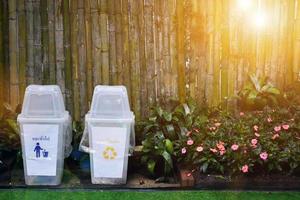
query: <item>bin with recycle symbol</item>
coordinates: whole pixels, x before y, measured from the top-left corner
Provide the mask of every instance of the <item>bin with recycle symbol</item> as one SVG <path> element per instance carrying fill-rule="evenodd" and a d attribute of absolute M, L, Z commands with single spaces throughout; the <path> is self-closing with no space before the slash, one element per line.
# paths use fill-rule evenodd
<path fill-rule="evenodd" d="M 85 115 L 85 129 L 80 146 L 81 150 L 90 153 L 91 169 L 91 180 L 93 184 L 125 184 L 127 179 L 127 173 L 128 157 L 131 149 L 134 145 L 135 141 L 134 136 L 134 115 L 130 110 L 126 87 L 122 86 L 96 86 L 94 92 L 90 111 Z"/>

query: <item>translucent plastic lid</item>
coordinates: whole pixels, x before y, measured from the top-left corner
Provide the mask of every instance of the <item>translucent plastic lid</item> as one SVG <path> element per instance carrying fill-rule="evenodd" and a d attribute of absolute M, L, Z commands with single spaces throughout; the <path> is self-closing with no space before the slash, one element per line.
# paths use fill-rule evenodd
<path fill-rule="evenodd" d="M 127 117 L 131 116 L 127 92 L 126 88 L 123 86 L 103 86 L 99 85 L 95 87 L 90 111 L 91 117 Z"/>
<path fill-rule="evenodd" d="M 26 88 L 23 104 L 22 111 L 22 113 L 21 113 L 23 117 L 50 117 L 48 118 L 57 117 L 61 117 L 64 115 L 65 111 L 65 107 L 64 105 L 62 93 L 58 85 L 31 85 Z"/>

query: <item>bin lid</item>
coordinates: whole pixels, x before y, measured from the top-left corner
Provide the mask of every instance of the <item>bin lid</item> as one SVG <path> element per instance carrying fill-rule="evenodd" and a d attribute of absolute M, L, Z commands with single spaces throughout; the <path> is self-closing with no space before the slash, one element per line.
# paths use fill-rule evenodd
<path fill-rule="evenodd" d="M 130 110 L 128 97 L 126 87 L 122 86 L 109 86 L 97 85 L 94 90 L 90 113 L 91 118 L 97 117 L 95 118 L 103 117 L 116 118 L 120 117 L 125 118 L 133 116 Z"/>
<path fill-rule="evenodd" d="M 55 85 L 29 85 L 26 89 L 23 102 L 22 111 L 21 113 L 22 117 L 34 118 L 39 117 L 49 118 L 58 117 L 63 117 L 65 113 L 65 108 L 62 93 L 59 86 Z"/>

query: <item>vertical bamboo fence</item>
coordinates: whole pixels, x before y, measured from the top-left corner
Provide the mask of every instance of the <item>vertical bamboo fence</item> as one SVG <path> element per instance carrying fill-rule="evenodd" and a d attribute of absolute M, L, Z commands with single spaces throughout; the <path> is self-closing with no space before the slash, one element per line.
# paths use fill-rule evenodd
<path fill-rule="evenodd" d="M 0 0 L 0 102 L 8 102 L 14 106 L 22 102 L 24 90 L 28 84 L 58 84 L 63 92 L 67 108 L 76 120 L 81 120 L 89 108 L 94 86 L 100 84 L 118 85 L 122 84 L 127 87 L 132 107 L 138 119 L 146 116 L 150 106 L 161 100 L 176 99 L 182 101 L 191 96 L 200 103 L 205 101 L 214 106 L 223 99 L 233 95 L 241 88 L 248 74 L 255 73 L 262 76 L 269 76 L 273 83 L 282 88 L 299 78 L 300 68 L 300 0 L 254 0 L 252 11 L 246 12 L 238 8 L 236 0 Z M 268 16 L 267 23 L 259 29 L 252 24 L 250 13 L 263 10 Z"/>

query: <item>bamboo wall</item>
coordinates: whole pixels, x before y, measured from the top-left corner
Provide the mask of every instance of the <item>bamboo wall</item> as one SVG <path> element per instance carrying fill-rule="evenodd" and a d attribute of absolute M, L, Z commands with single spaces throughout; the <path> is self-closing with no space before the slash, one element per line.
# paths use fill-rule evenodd
<path fill-rule="evenodd" d="M 67 107 L 78 121 L 88 111 L 94 86 L 98 84 L 125 84 L 128 90 L 132 107 L 138 119 L 146 115 L 150 105 L 158 101 L 171 98 L 183 100 L 190 95 L 200 102 L 204 100 L 211 104 L 216 104 L 221 100 L 236 93 L 247 78 L 247 74 L 252 73 L 268 76 L 280 88 L 299 78 L 300 66 L 300 0 L 254 0 L 253 10 L 260 9 L 267 12 L 269 18 L 266 26 L 258 30 L 248 21 L 249 13 L 238 9 L 236 0 L 0 0 L 0 102 L 10 102 L 14 107 L 22 101 L 25 87 L 29 84 L 58 84 L 62 89 Z"/>

